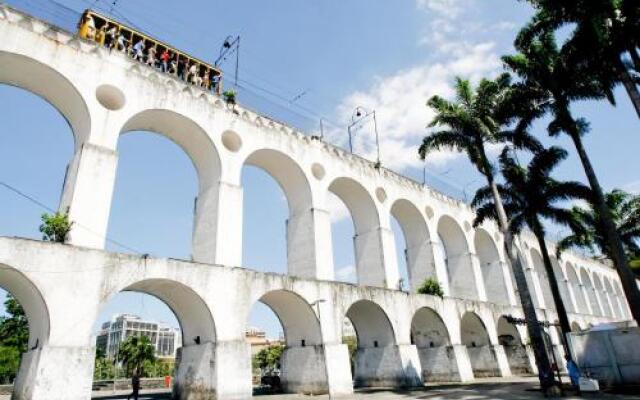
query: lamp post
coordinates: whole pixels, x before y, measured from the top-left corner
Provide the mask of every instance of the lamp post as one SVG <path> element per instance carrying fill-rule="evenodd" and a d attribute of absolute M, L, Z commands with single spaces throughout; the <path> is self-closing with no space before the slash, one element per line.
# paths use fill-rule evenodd
<path fill-rule="evenodd" d="M 354 110 L 351 119 L 351 124 L 347 127 L 348 131 L 350 152 L 353 153 L 352 128 L 359 123 L 370 117 L 373 119 L 376 145 L 377 153 L 376 166 L 379 167 L 380 165 L 380 156 L 379 137 L 377 125 L 376 110 L 369 110 L 363 107 L 359 106 Z"/>
<path fill-rule="evenodd" d="M 329 371 L 327 363 L 326 352 L 326 347 L 324 341 L 321 323 L 320 304 L 327 301 L 324 299 L 318 299 L 311 303 L 311 307 L 315 307 L 317 311 L 318 317 L 320 336 L 321 345 L 324 351 L 323 357 L 324 357 L 325 368 L 325 372 L 327 381 L 328 394 L 329 400 L 333 399 L 332 398 L 331 391 L 329 384 Z"/>

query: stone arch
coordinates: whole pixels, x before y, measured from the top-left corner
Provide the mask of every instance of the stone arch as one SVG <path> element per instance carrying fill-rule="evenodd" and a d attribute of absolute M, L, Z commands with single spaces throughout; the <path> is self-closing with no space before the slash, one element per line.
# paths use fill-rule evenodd
<path fill-rule="evenodd" d="M 564 305 L 567 312 L 575 312 L 573 303 L 569 292 L 568 283 L 567 279 L 556 257 L 550 256 L 555 279 L 558 283 L 560 294 Z"/>
<path fill-rule="evenodd" d="M 59 111 L 68 122 L 73 132 L 76 151 L 80 149 L 81 145 L 88 139 L 91 129 L 91 116 L 85 100 L 75 86 L 62 74 L 51 67 L 29 57 L 8 52 L 0 51 L 0 64 L 2 68 L 0 72 L 0 82 L 29 91 L 43 98 Z"/>
<path fill-rule="evenodd" d="M 360 300 L 352 303 L 345 315 L 351 321 L 357 337 L 357 346 L 354 369 L 354 386 L 400 386 L 404 381 L 404 375 L 402 371 L 402 362 L 396 344 L 394 329 L 386 313 L 381 306 L 369 300 Z"/>
<path fill-rule="evenodd" d="M 614 279 L 612 282 L 614 292 L 616 296 L 616 300 L 618 304 L 619 314 L 622 319 L 627 319 L 631 316 L 627 306 L 626 296 L 621 288 L 619 281 Z"/>
<path fill-rule="evenodd" d="M 0 264 L 0 288 L 4 289 L 15 298 L 22 307 L 28 320 L 29 332 L 29 339 L 28 348 L 30 349 L 37 344 L 40 347 L 48 343 L 50 328 L 50 319 L 48 307 L 40 291 L 34 283 L 21 272 L 16 269 L 4 264 Z"/>
<path fill-rule="evenodd" d="M 568 281 L 569 286 L 573 294 L 575 301 L 575 313 L 587 313 L 588 311 L 587 305 L 584 296 L 579 278 L 575 268 L 571 263 L 566 263 L 566 269 Z"/>
<path fill-rule="evenodd" d="M 593 284 L 594 288 L 594 294 L 596 298 L 599 305 L 597 315 L 602 316 L 606 316 L 608 307 L 606 300 L 606 297 L 604 293 L 604 288 L 601 280 L 597 273 L 594 272 L 592 275 Z"/>
<path fill-rule="evenodd" d="M 202 297 L 187 285 L 174 280 L 162 278 L 151 278 L 137 281 L 129 284 L 120 290 L 114 291 L 110 297 L 104 300 L 101 306 L 105 305 L 116 295 L 120 292 L 138 292 L 154 296 L 166 304 L 176 317 L 182 332 L 182 346 L 178 351 L 179 361 L 173 386 L 173 396 L 177 398 L 187 398 L 194 393 L 202 393 L 210 396 L 215 395 L 215 382 L 213 367 L 215 363 L 216 343 L 216 330 L 213 316 L 210 309 Z"/>
<path fill-rule="evenodd" d="M 425 220 L 423 216 L 415 205 L 406 199 L 398 199 L 392 205 L 390 211 L 391 215 L 398 221 L 404 236 L 406 245 L 405 253 L 407 261 L 407 265 L 410 287 L 415 291 L 426 278 L 437 278 L 430 242 L 430 234 Z"/>
<path fill-rule="evenodd" d="M 380 218 L 374 200 L 366 188 L 352 178 L 340 177 L 333 180 L 327 189 L 343 201 L 349 211 L 353 221 L 355 234 L 354 242 L 357 278 L 359 285 L 383 286 L 386 279 L 382 254 L 382 245 L 379 239 Z"/>
<path fill-rule="evenodd" d="M 613 318 L 618 317 L 618 313 L 619 311 L 617 307 L 616 300 L 616 296 L 612 286 L 609 278 L 603 276 L 604 293 L 608 307 L 608 315 Z"/>
<path fill-rule="evenodd" d="M 549 279 L 544 263 L 542 256 L 537 249 L 531 248 L 530 253 L 534 270 L 539 282 L 543 300 L 544 300 L 545 308 L 555 310 L 555 303 L 550 286 Z"/>
<path fill-rule="evenodd" d="M 445 255 L 445 263 L 448 275 L 450 296 L 471 299 L 478 299 L 477 286 L 467 240 L 463 230 L 457 222 L 451 216 L 443 215 L 438 222 L 438 234 L 441 240 Z"/>
<path fill-rule="evenodd" d="M 280 363 L 280 375 L 282 386 L 285 392 L 294 393 L 326 393 L 328 387 L 322 341 L 320 323 L 311 305 L 296 293 L 286 290 L 272 290 L 260 297 L 259 301 L 269 307 L 276 315 L 284 329 L 285 346 Z"/>
<path fill-rule="evenodd" d="M 494 240 L 486 230 L 479 228 L 475 230 L 474 241 L 474 245 L 483 275 L 486 294 L 489 302 L 501 304 L 509 304 L 509 298 L 503 270 L 499 252 Z"/>
<path fill-rule="evenodd" d="M 165 109 L 148 109 L 136 113 L 126 121 L 121 130 L 121 135 L 134 131 L 145 131 L 159 134 L 169 139 L 178 145 L 185 152 L 192 162 L 197 173 L 199 183 L 200 193 L 210 189 L 218 183 L 221 173 L 221 163 L 219 154 L 215 146 L 205 129 L 188 117 L 173 111 Z"/>
<path fill-rule="evenodd" d="M 596 298 L 593 284 L 590 276 L 585 268 L 580 268 L 580 279 L 584 290 L 585 300 L 589 303 L 591 310 L 592 315 L 599 315 L 599 306 Z"/>
<path fill-rule="evenodd" d="M 473 372 L 475 377 L 500 376 L 501 374 L 494 348 L 491 343 L 489 334 L 481 318 L 473 312 L 466 312 L 461 319 L 460 325 L 462 345 L 466 346 Z"/>
<path fill-rule="evenodd" d="M 411 340 L 417 349 L 422 369 L 422 377 L 424 382 L 435 381 L 451 381 L 460 380 L 460 375 L 458 371 L 457 364 L 451 349 L 451 342 L 449 332 L 444 322 L 439 314 L 434 310 L 427 307 L 422 307 L 413 316 L 411 324 Z"/>
<path fill-rule="evenodd" d="M 315 237 L 312 192 L 307 177 L 297 162 L 289 156 L 279 151 L 270 149 L 259 149 L 249 154 L 243 164 L 256 167 L 267 173 L 270 177 L 274 179 L 283 192 L 287 202 L 289 215 L 286 221 L 286 240 L 288 273 L 292 275 L 310 277 L 316 277 L 316 260 Z"/>
<path fill-rule="evenodd" d="M 521 375 L 528 374 L 532 372 L 531 364 L 529 358 L 526 347 L 516 326 L 508 322 L 505 316 L 501 316 L 498 320 L 496 327 L 497 331 L 499 344 L 503 346 L 512 373 Z"/>

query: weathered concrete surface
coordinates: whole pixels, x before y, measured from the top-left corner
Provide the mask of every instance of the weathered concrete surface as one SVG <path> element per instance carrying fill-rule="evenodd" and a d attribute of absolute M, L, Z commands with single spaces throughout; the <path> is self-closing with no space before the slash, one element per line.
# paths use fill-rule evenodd
<path fill-rule="evenodd" d="M 187 398 L 203 391 L 220 399 L 243 399 L 251 394 L 250 350 L 243 337 L 250 310 L 258 300 L 271 307 L 283 323 L 288 349 L 303 341 L 324 353 L 290 350 L 289 364 L 325 359 L 329 390 L 334 395 L 350 394 L 348 355 L 341 346 L 343 318 L 350 317 L 358 334 L 359 352 L 355 380 L 361 384 L 416 385 L 430 368 L 419 353 L 439 335 L 438 346 L 450 346 L 460 381 L 472 379 L 472 363 L 482 374 L 489 354 L 469 356 L 470 339 L 493 350 L 500 375 L 507 376 L 510 365 L 500 347 L 496 323 L 502 315 L 522 316 L 503 252 L 502 237 L 494 224 L 472 228 L 473 210 L 467 205 L 353 155 L 239 106 L 233 111 L 219 98 L 87 41 L 0 4 L 0 83 L 23 88 L 47 100 L 69 121 L 76 143 L 59 206 L 74 222 L 68 246 L 0 237 L 0 285 L 16 296 L 30 319 L 29 348 L 35 349 L 25 356 L 17 386 L 18 395 L 25 399 L 88 399 L 93 363 L 92 328 L 101 308 L 121 291 L 138 291 L 158 297 L 175 312 L 183 330 L 185 360 L 176 385 L 177 397 Z M 191 158 L 200 183 L 193 224 L 192 262 L 115 254 L 102 251 L 109 219 L 120 135 L 139 130 L 155 131 L 176 143 Z M 289 208 L 287 235 L 288 276 L 259 273 L 240 268 L 242 251 L 243 191 L 241 177 L 245 164 L 264 169 L 282 186 Z M 629 312 L 614 269 L 567 252 L 555 271 L 573 311 L 570 318 L 577 327 L 627 318 Z M 358 286 L 334 283 L 328 193 L 336 194 L 347 205 L 354 223 Z M 397 291 L 399 273 L 390 216 L 397 218 L 405 235 L 412 290 L 426 277 L 436 278 L 444 287 L 445 299 Z M 536 261 L 537 242 L 526 233 L 519 238 L 519 246 L 538 305 L 540 320 L 557 320 Z M 418 323 L 424 339 L 413 338 L 413 322 L 419 310 L 430 310 L 439 319 L 437 335 L 428 332 L 429 321 Z M 309 377 L 290 373 L 290 388 L 304 388 Z M 191 348 L 197 336 L 205 346 L 203 353 Z M 72 378 L 61 376 L 60 364 L 65 364 Z M 470 316 L 476 322 L 471 330 L 462 321 Z M 318 300 L 326 300 L 318 310 L 311 306 Z"/>

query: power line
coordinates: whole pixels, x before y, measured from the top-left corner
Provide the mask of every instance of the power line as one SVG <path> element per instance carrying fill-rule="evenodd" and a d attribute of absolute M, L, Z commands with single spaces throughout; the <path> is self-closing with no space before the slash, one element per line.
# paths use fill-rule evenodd
<path fill-rule="evenodd" d="M 32 196 L 5 182 L 0 181 L 0 186 L 2 186 L 21 197 L 38 206 L 52 213 L 58 212 L 57 211 L 48 206 L 41 201 Z M 82 224 L 76 222 L 72 222 L 79 226 L 100 237 L 104 237 L 106 241 L 120 247 L 138 254 L 143 254 L 143 253 L 118 241 L 111 239 L 108 237 L 100 235 L 94 231 L 90 228 Z"/>

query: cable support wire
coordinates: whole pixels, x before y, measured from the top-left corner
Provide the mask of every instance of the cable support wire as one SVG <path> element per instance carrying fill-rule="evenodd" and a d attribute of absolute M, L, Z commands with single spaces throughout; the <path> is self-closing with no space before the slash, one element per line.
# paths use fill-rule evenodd
<path fill-rule="evenodd" d="M 56 213 L 57 211 L 43 203 L 43 202 L 13 186 L 5 182 L 0 181 L 0 186 L 4 187 L 15 194 L 51 213 Z M 72 223 L 77 225 L 97 236 L 104 238 L 108 242 L 122 248 L 138 254 L 143 254 L 142 252 L 135 249 L 120 242 L 101 235 L 97 233 L 90 228 L 82 224 L 72 221 Z"/>

